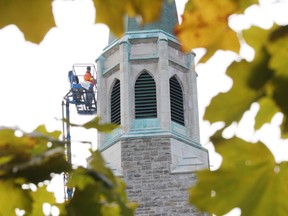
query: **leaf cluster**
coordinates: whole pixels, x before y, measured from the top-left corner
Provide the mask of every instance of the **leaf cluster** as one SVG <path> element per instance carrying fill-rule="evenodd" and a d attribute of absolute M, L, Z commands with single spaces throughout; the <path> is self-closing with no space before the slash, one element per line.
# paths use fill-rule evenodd
<path fill-rule="evenodd" d="M 243 115 L 250 107 L 254 103 L 260 104 L 260 109 L 256 116 L 255 122 L 255 129 L 259 129 L 264 123 L 269 123 L 274 115 L 279 112 L 284 113 L 284 118 L 281 125 L 282 137 L 287 137 L 288 127 L 287 117 L 288 115 L 288 105 L 285 94 L 288 90 L 288 64 L 286 60 L 287 53 L 288 31 L 288 26 L 275 26 L 268 30 L 261 29 L 257 27 L 251 27 L 250 29 L 243 31 L 243 36 L 249 45 L 255 49 L 255 56 L 252 62 L 247 62 L 246 60 L 236 61 L 231 64 L 226 73 L 232 79 L 234 83 L 230 91 L 225 93 L 221 93 L 211 101 L 211 103 L 206 110 L 204 118 L 208 120 L 212 123 L 219 121 L 224 121 L 227 127 L 235 121 L 240 121 Z"/>
<path fill-rule="evenodd" d="M 88 170 L 82 167 L 78 168 L 71 174 L 71 177 L 68 183 L 69 187 L 75 188 L 74 194 L 67 207 L 67 215 L 101 215 L 105 216 L 124 215 L 134 215 L 134 211 L 136 207 L 136 204 L 130 203 L 127 198 L 125 191 L 125 186 L 123 182 L 120 178 L 115 178 L 111 170 L 105 166 L 105 163 L 101 156 L 100 152 L 96 151 L 97 152 L 91 152 L 90 161 Z"/>
<path fill-rule="evenodd" d="M 203 63 L 219 49 L 237 51 L 239 46 L 231 42 L 237 39 L 238 43 L 243 40 L 254 49 L 255 53 L 254 59 L 250 62 L 243 59 L 239 61 L 235 60 L 228 68 L 226 73 L 233 81 L 233 86 L 228 92 L 217 94 L 206 109 L 204 119 L 211 123 L 224 122 L 225 126 L 211 137 L 216 151 L 222 156 L 223 161 L 219 169 L 215 171 L 204 170 L 197 173 L 198 181 L 190 190 L 190 202 L 201 210 L 218 215 L 223 215 L 236 207 L 241 208 L 241 215 L 288 215 L 288 207 L 285 203 L 285 194 L 287 194 L 287 161 L 277 164 L 272 154 L 263 143 L 250 143 L 235 137 L 228 139 L 223 138 L 222 132 L 233 123 L 237 123 L 241 120 L 244 113 L 249 110 L 252 104 L 257 103 L 260 107 L 255 119 L 255 130 L 260 129 L 265 123 L 269 123 L 275 114 L 279 112 L 283 114 L 283 120 L 280 126 L 282 138 L 287 138 L 288 133 L 288 105 L 286 97 L 288 90 L 288 65 L 286 60 L 288 52 L 288 26 L 279 26 L 275 25 L 269 29 L 263 29 L 253 26 L 243 32 L 238 40 L 235 33 L 223 32 L 220 38 L 210 22 L 203 18 L 212 6 L 215 12 L 212 16 L 211 22 L 223 15 L 217 5 L 225 2 L 233 5 L 226 8 L 233 13 L 237 12 L 240 6 L 238 1 L 210 1 L 208 8 L 201 10 L 197 9 L 203 2 L 191 0 L 186 7 L 188 11 L 187 19 L 191 19 L 196 30 L 192 29 L 190 33 L 185 28 L 185 23 L 190 26 L 184 18 L 183 26 L 178 27 L 180 40 L 184 42 L 190 37 L 191 32 L 202 40 L 191 43 L 186 48 L 204 47 L 208 50 L 202 61 Z M 217 22 L 221 19 L 228 27 L 228 17 L 222 19 L 218 18 Z M 222 39 L 230 46 L 223 46 Z M 232 14 L 224 9 L 224 14 L 228 15 Z M 251 1 L 248 5 L 255 2 Z"/>
<path fill-rule="evenodd" d="M 241 208 L 241 215 L 261 215 L 265 216 L 274 215 L 287 215 L 288 207 L 285 197 L 288 192 L 287 182 L 288 172 L 288 163 L 284 162 L 280 164 L 276 164 L 273 156 L 269 150 L 264 144 L 260 142 L 253 144 L 247 142 L 241 139 L 235 137 L 228 140 L 222 139 L 215 147 L 217 151 L 223 156 L 223 161 L 220 169 L 212 172 L 208 170 L 204 170 L 197 173 L 198 184 L 190 189 L 190 202 L 197 206 L 201 210 L 212 213 L 216 215 L 224 215 L 232 209 L 236 207 Z"/>
<path fill-rule="evenodd" d="M 206 48 L 206 52 L 200 61 L 205 62 L 218 50 L 230 50 L 238 53 L 240 48 L 240 43 L 236 32 L 231 29 L 228 24 L 228 19 L 230 15 L 243 12 L 248 6 L 258 2 L 257 0 L 249 0 L 245 1 L 237 0 L 219 0 L 215 1 L 209 0 L 189 0 L 186 4 L 184 13 L 182 16 L 182 23 L 175 27 L 175 33 L 183 46 L 183 50 L 187 52 L 195 48 Z"/>
<path fill-rule="evenodd" d="M 55 23 L 52 11 L 52 4 L 53 0 L 30 1 L 12 0 L 0 0 L 0 12 L 1 16 L 0 25 L 0 29 L 8 25 L 15 24 L 24 34 L 26 40 L 39 44 L 43 39 L 46 34 L 51 28 L 55 27 Z M 102 23 L 107 25 L 114 34 L 119 37 L 124 33 L 124 16 L 137 17 L 141 23 L 146 23 L 155 21 L 159 19 L 163 0 L 123 0 L 119 1 L 111 0 L 107 0 L 103 1 L 99 0 L 92 0 L 96 9 L 96 14 L 95 23 Z"/>
<path fill-rule="evenodd" d="M 59 141 L 58 138 L 61 132 L 57 131 L 52 132 L 48 132 L 43 124 L 30 133 L 26 133 L 16 128 L 0 128 L 0 186 L 1 190 L 0 199 L 1 203 L 0 208 L 0 215 L 14 215 L 16 207 L 17 209 L 24 210 L 27 215 L 41 215 L 42 211 L 42 206 L 44 202 L 50 202 L 51 204 L 55 204 L 55 198 L 46 189 L 46 181 L 51 179 L 51 174 L 58 173 L 67 172 L 71 170 L 71 165 L 66 162 L 63 142 Z M 37 186 L 39 186 L 37 190 L 32 190 Z M 25 190 L 25 185 L 28 186 Z"/>
<path fill-rule="evenodd" d="M 0 215 L 14 215 L 17 209 L 25 212 L 25 215 L 43 215 L 43 204 L 47 203 L 58 208 L 61 215 L 101 215 L 106 216 L 113 215 L 133 215 L 136 205 L 129 202 L 126 196 L 124 183 L 113 175 L 112 171 L 107 167 L 99 152 L 91 152 L 90 163 L 89 168 L 80 167 L 74 168 L 67 162 L 65 152 L 65 142 L 58 140 L 61 133 L 58 131 L 48 132 L 43 124 L 32 132 L 27 133 L 17 128 L 0 128 L 0 191 Z M 64 173 L 68 174 L 69 178 L 66 186 L 72 189 L 74 194 L 72 198 L 63 203 L 56 203 L 55 197 L 53 193 L 47 191 L 47 185 L 54 174 L 62 174 Z M 100 125 L 98 117 L 84 124 L 85 127 L 92 128 L 100 128 L 103 132 L 115 127 L 108 124 Z"/>

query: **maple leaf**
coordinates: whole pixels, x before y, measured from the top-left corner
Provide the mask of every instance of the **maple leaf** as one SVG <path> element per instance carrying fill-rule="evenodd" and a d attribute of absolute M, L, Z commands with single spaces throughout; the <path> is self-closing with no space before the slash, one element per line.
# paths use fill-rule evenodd
<path fill-rule="evenodd" d="M 55 26 L 55 23 L 52 11 L 52 0 L 42 0 L 38 1 L 30 0 L 2 0 L 0 3 L 0 12 L 1 16 L 0 23 L 0 29 L 10 24 L 15 24 L 24 34 L 25 39 L 34 43 L 40 43 L 43 39 L 46 34 L 51 28 Z"/>
<path fill-rule="evenodd" d="M 212 99 L 210 104 L 206 109 L 204 117 L 207 120 L 211 122 L 224 121 L 228 127 L 233 121 L 239 121 L 246 110 L 248 110 L 253 103 L 256 102 L 260 105 L 260 109 L 256 116 L 255 123 L 256 129 L 258 129 L 265 123 L 270 122 L 273 116 L 278 112 L 284 113 L 284 120 L 281 125 L 282 137 L 288 136 L 288 122 L 286 116 L 288 113 L 288 104 L 285 92 L 288 92 L 288 71 L 286 68 L 288 62 L 282 62 L 287 53 L 287 46 L 285 41 L 288 41 L 288 34 L 285 33 L 280 35 L 277 40 L 275 38 L 271 41 L 271 35 L 273 36 L 279 29 L 276 25 L 272 29 L 266 30 L 256 27 L 252 27 L 248 30 L 243 31 L 243 36 L 247 43 L 255 50 L 256 54 L 252 62 L 247 62 L 246 60 L 236 61 L 231 64 L 227 70 L 227 74 L 233 81 L 233 87 L 227 92 L 221 93 Z"/>
<path fill-rule="evenodd" d="M 230 50 L 238 53 L 240 48 L 240 43 L 236 32 L 233 31 L 228 25 L 228 17 L 233 14 L 241 12 L 248 6 L 256 2 L 255 0 L 247 1 L 245 5 L 243 5 L 242 1 L 226 0 L 220 0 L 216 1 L 210 0 L 189 0 L 186 4 L 184 13 L 182 16 L 182 23 L 175 27 L 175 32 L 182 45 L 183 52 L 190 52 L 194 48 L 206 48 L 207 53 L 202 57 L 201 62 L 206 62 L 218 49 L 226 50 Z"/>
<path fill-rule="evenodd" d="M 286 198 L 288 195 L 287 178 L 288 180 L 288 163 L 284 162 L 279 164 L 275 163 L 273 155 L 264 144 L 259 142 L 255 144 L 248 143 L 235 137 L 228 140 L 222 139 L 216 143 L 214 142 L 216 150 L 223 156 L 223 161 L 220 168 L 215 171 L 204 170 L 197 172 L 197 184 L 190 189 L 190 202 L 201 210 L 218 215 L 222 215 L 237 207 L 241 208 L 241 215 L 254 215 L 269 216 L 273 215 L 284 216 L 288 214 L 288 208 Z"/>
<path fill-rule="evenodd" d="M 107 25 L 115 36 L 120 37 L 124 32 L 124 21 L 126 16 L 135 17 L 137 16 L 142 24 L 151 22 L 155 21 L 159 19 L 163 0 L 121 0 L 123 1 L 108 0 L 104 1 L 100 0 L 93 0 L 96 8 L 96 23 L 103 23 Z"/>

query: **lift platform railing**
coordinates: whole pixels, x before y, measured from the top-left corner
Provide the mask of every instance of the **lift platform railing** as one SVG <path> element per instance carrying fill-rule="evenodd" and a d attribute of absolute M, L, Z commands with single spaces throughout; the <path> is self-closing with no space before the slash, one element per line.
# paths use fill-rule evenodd
<path fill-rule="evenodd" d="M 70 94 L 67 95 L 66 100 L 69 100 L 69 103 L 77 105 L 76 106 L 76 107 L 78 114 L 89 115 L 96 114 L 97 108 L 96 97 L 95 97 L 97 89 L 95 76 L 96 72 L 95 66 L 91 64 L 74 64 L 73 66 L 73 70 L 69 71 L 68 73 L 68 77 L 70 84 Z M 93 81 L 91 82 L 84 81 L 84 75 L 86 71 L 84 70 L 88 68 L 89 67 L 91 71 L 92 72 L 90 72 L 93 78 Z"/>

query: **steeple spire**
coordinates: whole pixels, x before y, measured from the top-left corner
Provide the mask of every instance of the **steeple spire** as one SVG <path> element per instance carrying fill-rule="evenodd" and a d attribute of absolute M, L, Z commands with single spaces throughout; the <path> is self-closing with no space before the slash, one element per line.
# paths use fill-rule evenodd
<path fill-rule="evenodd" d="M 142 25 L 138 22 L 136 18 L 131 18 L 127 16 L 125 19 L 125 25 L 124 23 L 125 33 L 129 32 L 153 30 L 159 30 L 164 31 L 164 32 L 174 36 L 174 26 L 179 23 L 178 22 L 178 17 L 176 5 L 175 1 L 169 0 L 163 0 L 163 3 L 161 15 L 160 19 L 157 21 L 152 23 L 148 23 L 144 25 Z M 110 31 L 109 39 L 109 43 L 111 43 L 116 38 Z"/>

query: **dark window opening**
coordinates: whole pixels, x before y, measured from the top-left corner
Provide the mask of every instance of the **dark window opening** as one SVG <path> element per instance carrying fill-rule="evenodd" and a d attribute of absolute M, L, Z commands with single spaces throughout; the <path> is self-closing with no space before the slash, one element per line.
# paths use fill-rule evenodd
<path fill-rule="evenodd" d="M 153 78 L 149 73 L 145 72 L 143 72 L 138 78 L 135 84 L 135 117 L 136 119 L 147 118 L 157 118 L 157 107 L 156 90 L 156 86 L 155 82 Z"/>
<path fill-rule="evenodd" d="M 111 123 L 120 124 L 121 124 L 121 117 L 120 100 L 120 82 L 121 81 L 117 80 L 114 85 L 111 94 Z"/>
<path fill-rule="evenodd" d="M 169 79 L 170 88 L 170 102 L 171 116 L 171 120 L 178 123 L 182 125 L 184 125 L 184 117 L 183 98 L 183 94 L 182 89 L 180 84 L 175 76 L 174 76 Z"/>

